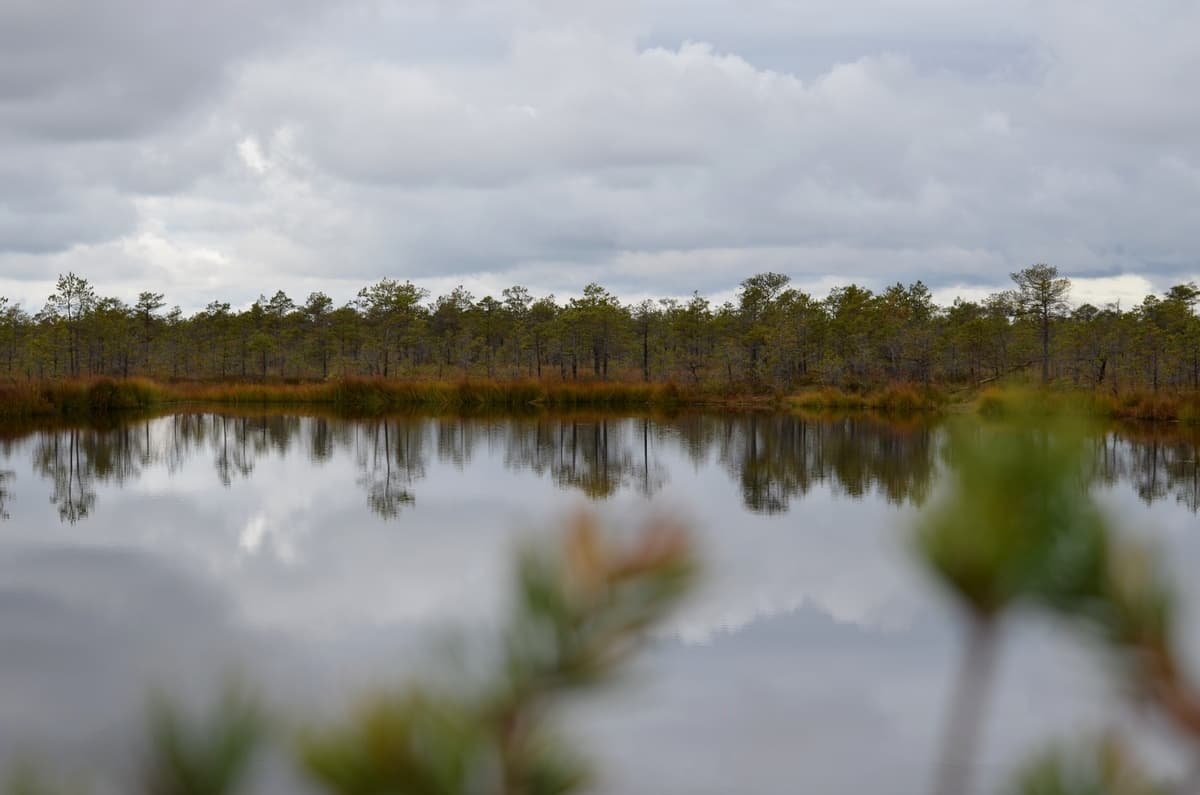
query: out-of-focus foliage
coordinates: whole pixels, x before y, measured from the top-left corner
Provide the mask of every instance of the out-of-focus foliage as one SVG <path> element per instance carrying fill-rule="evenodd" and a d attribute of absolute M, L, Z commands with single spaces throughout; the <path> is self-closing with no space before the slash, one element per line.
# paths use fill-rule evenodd
<path fill-rule="evenodd" d="M 1036 756 L 1017 776 L 1011 791 L 1014 795 L 1168 795 L 1170 790 L 1154 781 L 1117 737 L 1107 736 L 1076 749 L 1052 748 Z"/>
<path fill-rule="evenodd" d="M 482 723 L 467 705 L 456 701 L 450 694 L 431 695 L 420 688 L 399 695 L 378 695 L 365 703 L 346 728 L 308 736 L 302 743 L 303 764 L 311 775 L 332 791 L 349 795 L 360 793 L 409 792 L 442 795 L 472 791 L 473 778 L 490 751 Z"/>
<path fill-rule="evenodd" d="M 1107 565 L 1090 601 L 1079 606 L 1073 616 L 1086 631 L 1097 634 L 1135 695 L 1169 719 L 1176 729 L 1200 745 L 1200 692 L 1179 655 L 1180 644 L 1176 636 L 1178 623 L 1175 591 L 1160 562 L 1150 548 L 1127 539 L 1117 539 L 1112 542 Z"/>
<path fill-rule="evenodd" d="M 948 490 L 925 514 L 915 535 L 921 561 L 975 617 L 988 620 L 1019 601 L 1065 608 L 1091 593 L 1105 565 L 1108 533 L 1104 516 L 1088 492 L 1089 456 L 1081 432 L 1059 422 L 1054 426 L 1021 424 L 1001 426 L 970 424 L 952 430 L 949 453 Z"/>
<path fill-rule="evenodd" d="M 150 745 L 144 770 L 144 791 L 149 795 L 230 795 L 239 792 L 263 738 L 266 725 L 256 701 L 239 688 L 230 685 L 209 714 L 200 720 L 189 719 L 178 706 L 162 695 L 155 699 L 150 708 Z"/>
<path fill-rule="evenodd" d="M 584 686 L 603 679 L 630 652 L 639 635 L 674 605 L 692 583 L 695 567 L 685 535 L 678 526 L 665 522 L 655 524 L 633 544 L 623 547 L 606 544 L 590 517 L 577 519 L 560 554 L 551 556 L 531 546 L 520 558 L 517 580 L 518 598 L 508 628 L 506 644 L 507 684 L 519 687 L 563 688 Z"/>
<path fill-rule="evenodd" d="M 922 517 L 914 537 L 921 561 L 964 607 L 969 628 L 963 675 L 954 694 L 939 779 L 941 794 L 960 795 L 968 790 L 965 772 L 973 756 L 984 704 L 981 692 L 988 683 L 998 617 L 1016 604 L 1048 611 L 1100 645 L 1131 690 L 1192 742 L 1200 744 L 1200 695 L 1178 656 L 1174 591 L 1151 548 L 1114 532 L 1091 494 L 1093 469 L 1086 442 L 1086 430 L 1072 425 L 1063 414 L 1038 410 L 1017 413 L 1020 423 L 970 425 L 954 430 L 947 456 L 949 467 L 945 492 Z M 1057 748 L 1040 756 L 1018 775 L 1011 791 L 1025 795 L 1148 795 L 1165 791 L 1142 772 L 1128 749 L 1110 737 L 1085 750 L 1068 754 Z"/>
<path fill-rule="evenodd" d="M 376 695 L 343 727 L 308 733 L 300 743 L 304 767 L 317 782 L 336 795 L 379 795 L 384 792 L 411 795 L 554 795 L 576 791 L 591 779 L 586 765 L 559 737 L 550 720 L 551 709 L 560 695 L 606 681 L 637 644 L 645 631 L 675 605 L 693 580 L 696 565 L 684 532 L 670 523 L 655 523 L 633 543 L 619 546 L 606 541 L 589 518 L 576 521 L 562 549 L 552 554 L 531 546 L 522 553 L 517 570 L 516 597 L 504 632 L 497 673 L 477 687 L 442 688 L 414 686 L 399 695 Z"/>
<path fill-rule="evenodd" d="M 52 781 L 46 777 L 43 771 L 27 759 L 14 768 L 5 780 L 4 791 L 5 795 L 80 795 L 84 791 L 77 786 L 59 781 Z"/>
<path fill-rule="evenodd" d="M 1089 459 L 1081 432 L 1060 421 L 1053 424 L 964 424 L 952 429 L 948 449 L 949 472 L 943 493 L 922 516 L 913 538 L 919 559 L 964 609 L 968 627 L 962 664 L 951 697 L 936 785 L 938 795 L 962 795 L 969 789 L 972 760 L 977 753 L 996 653 L 999 618 L 1019 603 L 1067 611 L 1092 599 L 1105 566 L 1108 534 L 1106 523 L 1089 492 Z"/>
<path fill-rule="evenodd" d="M 1102 640 L 1135 667 L 1148 664 L 1152 659 L 1172 654 L 1176 597 L 1159 561 L 1147 546 L 1124 539 L 1113 539 L 1108 556 L 1108 564 L 1097 581 L 1089 600 L 1079 604 L 1074 616 L 1090 629 L 1098 632 Z"/>

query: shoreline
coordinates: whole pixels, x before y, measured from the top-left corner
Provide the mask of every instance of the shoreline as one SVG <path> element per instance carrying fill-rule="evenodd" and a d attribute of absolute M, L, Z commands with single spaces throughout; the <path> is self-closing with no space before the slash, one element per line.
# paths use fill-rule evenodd
<path fill-rule="evenodd" d="M 789 393 L 760 394 L 705 387 L 687 387 L 672 383 L 505 381 L 474 380 L 448 381 L 360 378 L 298 383 L 216 382 L 160 382 L 142 378 L 99 378 L 64 381 L 0 383 L 0 419 L 12 421 L 44 419 L 86 419 L 123 413 L 192 405 L 251 407 L 321 407 L 346 416 L 368 416 L 407 410 L 468 413 L 590 409 L 610 411 L 745 410 L 785 410 L 807 412 L 869 412 L 887 416 L 974 414 L 987 417 L 1069 414 L 1097 419 L 1126 420 L 1159 424 L 1200 425 L 1200 392 L 1154 393 L 1133 390 L 1120 394 L 1064 386 L 1032 387 L 1024 385 L 990 386 L 974 391 L 897 383 L 857 392 L 821 385 Z"/>

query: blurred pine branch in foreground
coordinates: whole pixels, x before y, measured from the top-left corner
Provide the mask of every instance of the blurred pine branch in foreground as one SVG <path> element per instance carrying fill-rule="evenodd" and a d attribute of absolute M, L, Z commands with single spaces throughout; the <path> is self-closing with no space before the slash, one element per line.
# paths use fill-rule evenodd
<path fill-rule="evenodd" d="M 1017 607 L 1043 611 L 1065 622 L 1104 653 L 1123 682 L 1200 751 L 1200 693 L 1186 675 L 1175 636 L 1177 599 L 1153 549 L 1116 531 L 1093 497 L 1089 429 L 1059 415 L 991 423 L 970 422 L 952 429 L 947 455 L 949 470 L 943 496 L 923 514 L 912 537 L 917 558 L 959 606 L 966 630 L 962 668 L 950 701 L 941 756 L 935 778 L 937 795 L 968 795 L 972 790 L 970 774 L 980 739 L 1003 617 Z M 1009 790 L 1020 795 L 1142 795 L 1198 791 L 1155 783 L 1120 737 L 1111 732 L 1070 752 L 1053 748 L 1019 771 Z"/>

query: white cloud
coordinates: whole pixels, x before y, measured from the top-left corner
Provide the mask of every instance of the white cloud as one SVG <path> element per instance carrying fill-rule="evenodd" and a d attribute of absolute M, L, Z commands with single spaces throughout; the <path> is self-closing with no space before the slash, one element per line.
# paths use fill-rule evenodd
<path fill-rule="evenodd" d="M 1123 309 L 1128 309 L 1140 303 L 1145 296 L 1155 292 L 1154 285 L 1145 277 L 1132 274 L 1125 274 L 1120 276 L 1091 278 L 1077 278 L 1072 280 L 1071 298 L 1074 303 L 1079 304 L 1088 303 L 1100 307 L 1112 302 L 1119 302 Z"/>

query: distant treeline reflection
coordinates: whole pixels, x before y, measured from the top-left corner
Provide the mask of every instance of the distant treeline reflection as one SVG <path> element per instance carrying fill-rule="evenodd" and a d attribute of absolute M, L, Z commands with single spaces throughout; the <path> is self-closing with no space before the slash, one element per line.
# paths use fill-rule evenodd
<path fill-rule="evenodd" d="M 431 459 L 463 469 L 482 451 L 501 451 L 505 467 L 517 471 L 527 470 L 598 500 L 628 489 L 650 497 L 671 480 L 669 461 L 678 462 L 680 454 L 695 467 L 715 463 L 737 483 L 746 509 L 761 513 L 782 513 L 816 486 L 853 499 L 873 495 L 894 504 L 921 504 L 927 497 L 943 454 L 943 432 L 928 424 L 896 425 L 862 415 L 835 419 L 765 414 L 688 414 L 671 417 L 544 416 L 503 418 L 437 418 L 409 416 L 362 420 L 275 414 L 233 414 L 196 412 L 129 422 L 112 427 L 38 430 L 0 440 L 0 452 L 9 464 L 0 466 L 0 519 L 5 518 L 16 478 L 10 466 L 15 456 L 30 455 L 34 470 L 51 483 L 50 499 L 64 522 L 76 523 L 96 510 L 97 484 L 129 484 L 156 467 L 173 473 L 198 456 L 209 456 L 219 482 L 225 486 L 251 476 L 264 457 L 304 455 L 318 466 L 344 452 L 356 463 L 357 481 L 372 512 L 393 519 L 416 500 Z M 1096 481 L 1108 485 L 1128 480 L 1146 503 L 1172 497 L 1195 513 L 1200 507 L 1200 473 L 1197 441 L 1114 430 L 1096 437 Z"/>

